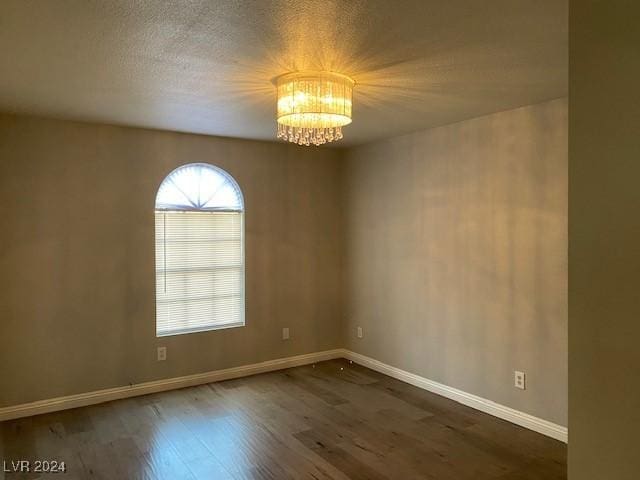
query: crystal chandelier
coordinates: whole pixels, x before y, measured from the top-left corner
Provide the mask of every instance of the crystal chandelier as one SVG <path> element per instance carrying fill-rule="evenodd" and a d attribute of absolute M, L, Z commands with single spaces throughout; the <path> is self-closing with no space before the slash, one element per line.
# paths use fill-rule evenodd
<path fill-rule="evenodd" d="M 275 80 L 277 91 L 277 137 L 287 141 L 307 146 L 311 144 L 316 146 L 343 138 L 342 127 L 352 122 L 352 94 L 354 83 L 352 79 L 344 75 L 331 72 L 296 72 L 279 76 Z"/>

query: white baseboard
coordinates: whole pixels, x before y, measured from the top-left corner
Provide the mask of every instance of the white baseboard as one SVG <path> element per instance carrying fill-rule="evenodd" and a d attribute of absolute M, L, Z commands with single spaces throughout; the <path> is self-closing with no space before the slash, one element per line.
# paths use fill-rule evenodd
<path fill-rule="evenodd" d="M 369 357 L 351 351 L 345 350 L 343 356 L 361 365 L 407 383 L 453 400 L 483 412 L 566 443 L 568 442 L 568 429 L 562 426 L 477 396 L 434 381 L 389 365 Z"/>
<path fill-rule="evenodd" d="M 8 420 L 96 404 L 110 401 L 203 384 L 247 376 L 344 357 L 345 349 L 335 349 L 266 361 L 259 363 L 179 377 L 95 391 L 0 408 L 0 421 Z"/>
<path fill-rule="evenodd" d="M 0 408 L 0 421 L 8 420 L 101 403 L 121 399 L 241 377 L 309 364 L 337 358 L 346 358 L 371 369 L 505 420 L 566 443 L 568 439 L 568 432 L 567 428 L 434 381 L 389 365 L 369 357 L 344 349 L 336 349 L 271 360 L 259 363 L 191 375 L 84 393 Z"/>

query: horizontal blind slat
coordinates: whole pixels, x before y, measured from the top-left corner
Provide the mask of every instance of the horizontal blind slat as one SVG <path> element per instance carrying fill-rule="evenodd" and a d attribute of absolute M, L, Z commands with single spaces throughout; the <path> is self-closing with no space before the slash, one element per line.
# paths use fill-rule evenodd
<path fill-rule="evenodd" d="M 158 335 L 162 335 L 229 326 L 244 324 L 244 265 L 243 242 L 243 212 L 156 211 L 156 329 Z"/>

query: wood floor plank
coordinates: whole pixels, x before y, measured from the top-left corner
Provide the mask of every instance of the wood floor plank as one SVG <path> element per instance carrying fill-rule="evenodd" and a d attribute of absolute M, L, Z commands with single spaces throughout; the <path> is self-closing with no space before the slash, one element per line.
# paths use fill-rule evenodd
<path fill-rule="evenodd" d="M 294 436 L 299 440 L 308 448 L 313 451 L 333 465 L 342 472 L 349 478 L 353 480 L 385 480 L 387 477 L 356 459 L 338 445 L 312 429 L 298 434 Z"/>
<path fill-rule="evenodd" d="M 326 362 L 259 375 L 6 422 L 1 427 L 5 442 L 4 460 L 64 459 L 68 466 L 68 473 L 49 476 L 60 480 L 87 479 L 213 479 L 228 480 L 253 479 L 380 480 L 384 479 L 479 480 L 566 480 L 566 445 L 418 388 L 344 360 Z M 49 478 L 33 473 L 7 473 L 6 480 Z"/>

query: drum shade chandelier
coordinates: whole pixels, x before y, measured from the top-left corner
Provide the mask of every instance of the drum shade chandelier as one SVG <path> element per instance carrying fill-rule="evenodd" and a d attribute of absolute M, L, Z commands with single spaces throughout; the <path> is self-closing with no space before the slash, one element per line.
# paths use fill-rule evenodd
<path fill-rule="evenodd" d="M 317 146 L 343 138 L 342 127 L 351 123 L 352 119 L 352 94 L 354 83 L 352 79 L 344 75 L 332 72 L 296 72 L 282 75 L 275 79 L 277 91 L 277 137 L 290 142 L 308 146 L 312 144 Z"/>

